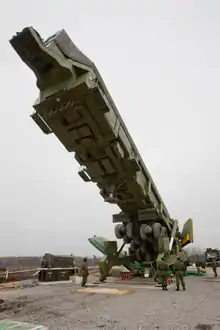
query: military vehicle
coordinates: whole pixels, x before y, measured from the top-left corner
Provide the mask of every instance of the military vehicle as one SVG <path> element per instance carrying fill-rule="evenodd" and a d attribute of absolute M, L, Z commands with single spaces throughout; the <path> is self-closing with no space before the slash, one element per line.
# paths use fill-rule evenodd
<path fill-rule="evenodd" d="M 111 241 L 103 237 L 97 236 L 95 235 L 87 240 L 100 252 L 104 255 L 99 259 L 100 275 L 100 281 L 104 281 L 108 275 L 111 268 L 115 265 L 122 265 L 130 271 L 132 276 L 139 276 L 144 277 L 142 276 L 152 277 L 155 275 L 156 265 L 156 260 L 150 262 L 144 261 L 137 261 L 136 255 L 125 252 L 123 249 L 125 244 L 123 243 L 119 250 L 116 241 Z M 186 251 L 182 250 L 181 254 L 181 258 L 188 267 L 189 265 L 189 261 L 188 256 Z M 170 263 L 170 267 L 172 271 L 172 263 Z M 168 261 L 169 263 L 169 256 Z"/>
<path fill-rule="evenodd" d="M 78 173 L 85 182 L 92 182 L 96 184 L 104 201 L 110 203 L 117 204 L 121 211 L 113 216 L 113 223 L 115 223 L 115 235 L 117 239 L 123 240 L 123 244 L 129 244 L 129 257 L 138 261 L 153 262 L 166 254 L 168 262 L 171 266 L 179 253 L 184 258 L 186 254 L 182 248 L 193 241 L 193 224 L 192 219 L 187 220 L 181 233 L 177 219 L 172 219 L 142 159 L 98 70 L 93 62 L 79 50 L 64 30 L 59 31 L 44 41 L 34 27 L 26 27 L 12 38 L 10 43 L 21 59 L 35 74 L 39 91 L 39 96 L 34 105 L 34 113 L 30 116 L 45 134 L 53 133 L 63 145 L 67 151 L 73 153 L 81 168 Z M 116 244 L 110 243 L 108 255 L 112 258 L 116 248 Z M 107 275 L 111 264 L 108 258 L 104 262 L 105 271 Z M 133 83 L 135 88 L 137 82 Z M 116 262 L 115 256 L 112 260 Z"/>
<path fill-rule="evenodd" d="M 75 261 L 73 256 L 71 255 L 67 255 L 63 256 L 59 255 L 55 255 L 48 253 L 47 253 L 43 256 L 41 264 L 41 268 L 38 275 L 38 280 L 42 282 L 47 281 L 52 281 L 69 280 L 70 276 L 74 274 L 75 272 Z"/>
<path fill-rule="evenodd" d="M 210 266 L 214 258 L 216 260 L 219 265 L 220 261 L 220 250 L 217 249 L 207 248 L 205 252 L 205 261 L 207 266 Z"/>
<path fill-rule="evenodd" d="M 75 266 L 75 260 L 73 256 L 71 255 L 55 255 L 48 253 L 47 253 L 43 256 L 41 264 L 41 268 L 74 268 Z"/>

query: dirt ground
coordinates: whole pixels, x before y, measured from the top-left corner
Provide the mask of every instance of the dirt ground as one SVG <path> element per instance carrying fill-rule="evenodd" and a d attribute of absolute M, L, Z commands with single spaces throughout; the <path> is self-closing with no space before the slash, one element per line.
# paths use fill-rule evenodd
<path fill-rule="evenodd" d="M 19 290 L 3 291 L 0 292 L 0 298 L 4 300 L 8 308 L 0 313 L 0 319 L 6 318 L 8 319 L 45 325 L 54 330 L 64 330 L 71 329 L 75 330 L 90 329 L 121 329 L 125 330 L 146 329 L 160 329 L 164 330 L 169 329 L 199 329 L 203 330 L 216 329 L 220 329 L 220 279 L 207 278 L 201 277 L 186 277 L 187 292 L 175 292 L 175 286 L 170 287 L 167 293 L 158 288 L 144 285 L 132 285 L 119 283 L 115 284 L 105 284 L 105 287 L 131 290 L 130 294 L 118 295 L 76 292 L 79 287 L 71 283 L 51 285 L 41 285 L 36 287 Z"/>

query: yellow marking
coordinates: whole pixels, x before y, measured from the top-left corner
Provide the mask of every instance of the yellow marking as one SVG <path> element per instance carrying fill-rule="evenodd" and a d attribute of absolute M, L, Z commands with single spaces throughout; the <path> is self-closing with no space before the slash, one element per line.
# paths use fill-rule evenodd
<path fill-rule="evenodd" d="M 189 234 L 187 233 L 186 235 L 182 240 L 181 244 L 184 245 L 189 242 L 190 242 Z"/>
<path fill-rule="evenodd" d="M 84 288 L 76 290 L 77 292 L 92 293 L 111 294 L 118 295 L 128 294 L 131 291 L 127 290 L 122 290 L 107 288 Z"/>

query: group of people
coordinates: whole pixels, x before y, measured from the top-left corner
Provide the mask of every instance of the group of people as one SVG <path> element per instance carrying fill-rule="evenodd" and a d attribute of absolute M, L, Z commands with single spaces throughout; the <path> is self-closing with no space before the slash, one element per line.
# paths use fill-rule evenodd
<path fill-rule="evenodd" d="M 180 283 L 182 287 L 185 292 L 186 288 L 184 278 L 184 274 L 187 268 L 185 264 L 181 261 L 180 257 L 177 257 L 177 259 L 173 265 L 172 267 L 172 271 L 175 276 L 176 280 L 176 291 L 180 291 Z M 166 291 L 168 290 L 167 286 L 167 282 L 170 269 L 165 257 L 162 257 L 160 261 L 157 262 L 157 275 L 159 276 L 161 285 L 162 285 L 162 290 Z M 84 258 L 80 271 L 80 275 L 82 278 L 81 286 L 85 288 L 87 281 L 87 279 L 89 275 L 88 267 L 87 258 Z M 217 262 L 213 259 L 212 266 L 213 272 L 215 277 L 217 277 Z"/>
<path fill-rule="evenodd" d="M 211 267 L 212 268 L 214 277 L 217 277 L 218 276 L 217 272 L 218 262 L 216 258 L 213 258 L 211 262 L 211 263 L 206 264 L 206 262 L 200 263 L 202 262 L 197 262 L 196 265 L 198 273 L 200 273 L 201 269 L 201 268 L 205 269 L 207 265 Z"/>
<path fill-rule="evenodd" d="M 180 257 L 177 257 L 177 261 L 173 264 L 172 271 L 175 276 L 176 280 L 176 291 L 180 291 L 180 283 L 182 287 L 185 292 L 186 288 L 184 278 L 184 274 L 186 270 L 186 265 L 181 261 Z M 170 269 L 169 266 L 166 261 L 165 257 L 164 257 L 160 260 L 162 261 L 157 262 L 157 274 L 160 278 L 160 281 L 162 285 L 162 289 L 166 291 L 167 290 L 167 285 L 168 273 Z M 211 265 L 213 271 L 214 277 L 217 277 L 217 270 L 218 264 L 214 258 Z"/>
<path fill-rule="evenodd" d="M 173 264 L 172 271 L 175 276 L 176 280 L 176 291 L 179 291 L 180 289 L 180 283 L 182 287 L 185 292 L 186 288 L 184 278 L 184 274 L 186 270 L 186 265 L 181 261 L 180 257 L 177 257 L 177 259 L 175 263 Z M 162 290 L 166 291 L 168 290 L 167 286 L 167 282 L 170 269 L 170 268 L 167 262 L 166 261 L 165 257 L 162 257 L 160 261 L 157 262 L 157 275 L 159 276 L 162 287 Z"/>

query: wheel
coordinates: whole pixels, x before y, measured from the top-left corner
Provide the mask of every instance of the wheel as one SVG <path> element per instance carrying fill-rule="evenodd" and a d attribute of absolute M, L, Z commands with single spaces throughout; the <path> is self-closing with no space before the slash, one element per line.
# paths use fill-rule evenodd
<path fill-rule="evenodd" d="M 146 235 L 149 236 L 152 234 L 152 227 L 148 225 L 146 225 L 145 230 Z"/>
<path fill-rule="evenodd" d="M 141 239 L 145 241 L 146 239 L 147 241 L 147 236 L 145 230 L 145 228 L 148 226 L 146 224 L 142 224 L 140 227 L 140 235 Z"/>
<path fill-rule="evenodd" d="M 164 227 L 161 227 L 161 236 L 163 237 L 167 237 L 168 236 L 166 227 L 162 226 Z"/>
<path fill-rule="evenodd" d="M 161 237 L 161 224 L 159 223 L 155 223 L 152 225 L 153 235 L 155 239 Z"/>
<path fill-rule="evenodd" d="M 142 239 L 143 240 L 147 240 L 148 238 L 149 237 L 150 237 L 152 233 L 152 229 L 151 226 L 144 224 L 143 223 L 140 227 L 140 235 Z"/>
<path fill-rule="evenodd" d="M 124 236 L 124 225 L 122 224 L 117 224 L 115 227 L 115 235 L 117 239 L 122 239 Z"/>
<path fill-rule="evenodd" d="M 133 225 L 130 221 L 130 223 L 127 223 L 125 229 L 126 227 L 126 234 L 131 240 L 133 236 Z"/>

